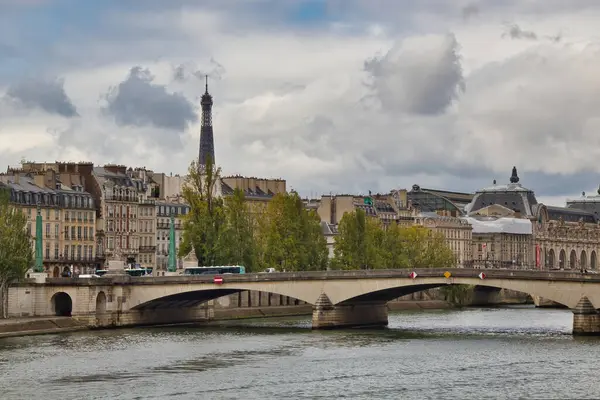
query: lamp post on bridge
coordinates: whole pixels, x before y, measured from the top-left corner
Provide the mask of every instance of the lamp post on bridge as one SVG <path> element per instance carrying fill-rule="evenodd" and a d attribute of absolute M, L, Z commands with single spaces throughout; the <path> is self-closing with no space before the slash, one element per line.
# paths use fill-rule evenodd
<path fill-rule="evenodd" d="M 168 268 L 168 272 L 177 272 L 176 248 L 175 225 L 175 220 L 173 211 L 171 211 L 170 216 L 170 221 L 169 244 L 169 249 Z"/>
<path fill-rule="evenodd" d="M 43 261 L 43 247 L 42 228 L 42 224 L 41 207 L 38 201 L 37 207 L 36 224 L 35 252 L 35 261 L 34 272 L 39 273 L 44 272 Z"/>

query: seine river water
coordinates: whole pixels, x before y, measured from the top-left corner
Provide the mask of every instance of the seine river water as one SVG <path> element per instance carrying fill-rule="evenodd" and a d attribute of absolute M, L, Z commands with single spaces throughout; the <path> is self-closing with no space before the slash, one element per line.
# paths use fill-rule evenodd
<path fill-rule="evenodd" d="M 394 313 L 390 315 L 390 327 L 383 330 L 310 331 L 310 318 L 267 319 L 224 323 L 207 326 L 165 327 L 99 331 L 0 339 L 0 399 L 286 399 L 324 398 L 375 399 L 600 399 L 600 338 L 573 338 L 570 334 L 573 314 L 567 310 L 550 310 L 518 307 L 509 308 Z"/>

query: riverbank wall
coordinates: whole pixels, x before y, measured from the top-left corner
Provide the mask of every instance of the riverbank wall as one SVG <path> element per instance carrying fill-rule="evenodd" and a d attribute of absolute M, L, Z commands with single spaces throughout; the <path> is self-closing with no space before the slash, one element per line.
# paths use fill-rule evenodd
<path fill-rule="evenodd" d="M 209 301 L 192 309 L 171 310 L 167 309 L 142 312 L 138 311 L 126 312 L 116 315 L 109 314 L 68 317 L 29 317 L 0 320 L 0 338 L 5 337 L 65 332 L 92 329 L 100 325 L 111 327 L 129 327 L 136 326 L 202 322 L 254 318 L 312 315 L 312 305 L 290 297 L 261 292 L 245 291 Z M 435 310 L 452 308 L 456 306 L 446 299 L 442 289 L 432 289 L 414 293 L 391 301 L 386 305 L 390 311 L 413 310 Z M 495 304 L 489 303 L 484 305 L 522 304 L 525 300 L 521 295 L 504 291 L 491 297 Z M 476 303 L 481 303 L 481 297 Z"/>

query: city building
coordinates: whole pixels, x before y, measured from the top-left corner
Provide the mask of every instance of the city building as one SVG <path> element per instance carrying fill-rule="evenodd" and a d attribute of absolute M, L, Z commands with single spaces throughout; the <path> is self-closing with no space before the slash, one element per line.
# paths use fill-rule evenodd
<path fill-rule="evenodd" d="M 42 219 L 42 229 L 43 235 L 42 242 L 43 264 L 47 272 L 52 276 L 58 276 L 66 268 L 83 273 L 93 270 L 96 266 L 95 231 L 95 203 L 90 193 L 84 191 L 80 180 L 73 178 L 67 174 L 61 176 L 51 169 L 30 170 L 26 172 L 21 169 L 9 169 L 7 173 L 0 175 L 0 180 L 5 188 L 10 190 L 11 202 L 28 216 L 27 230 L 34 238 L 37 212 L 38 205 Z"/>
<path fill-rule="evenodd" d="M 508 184 L 497 184 L 495 180 L 492 186 L 478 190 L 473 199 L 465 208 L 466 215 L 476 218 L 484 224 L 479 227 L 474 226 L 473 236 L 475 241 L 479 234 L 484 234 L 484 227 L 488 226 L 490 237 L 485 248 L 486 252 L 502 240 L 495 236 L 510 234 L 503 241 L 509 244 L 501 249 L 506 252 L 500 256 L 497 250 L 493 254 L 481 252 L 482 258 L 490 262 L 509 263 L 518 267 L 534 266 L 538 268 L 555 269 L 597 269 L 597 255 L 600 250 L 600 227 L 594 203 L 600 199 L 586 198 L 569 201 L 566 207 L 547 206 L 538 202 L 533 191 L 522 186 L 515 167 L 514 167 Z M 526 219 L 531 225 L 531 234 L 527 234 L 527 229 L 514 222 L 504 223 L 501 218 Z M 497 225 L 503 225 L 507 231 L 497 232 Z M 479 243 L 475 253 L 479 254 Z"/>
<path fill-rule="evenodd" d="M 434 212 L 419 212 L 414 217 L 415 224 L 420 225 L 444 236 L 447 245 L 453 251 L 458 266 L 466 266 L 470 265 L 473 258 L 473 249 L 472 245 L 473 239 L 473 227 L 464 218 L 440 215 Z"/>
<path fill-rule="evenodd" d="M 400 208 L 402 204 L 398 191 L 385 195 L 379 194 L 364 196 L 360 196 L 344 194 L 340 195 L 323 195 L 318 206 L 317 211 L 322 221 L 335 225 L 339 224 L 344 214 L 359 209 L 363 210 L 367 216 L 379 218 L 382 223 L 386 225 L 392 222 L 409 221 L 412 225 L 413 217 L 408 209 Z"/>
<path fill-rule="evenodd" d="M 183 219 L 189 212 L 190 208 L 188 205 L 180 203 L 173 203 L 157 202 L 155 206 L 156 224 L 156 245 L 155 249 L 156 265 L 157 269 L 166 271 L 168 266 L 169 251 L 170 237 L 171 215 L 174 215 L 176 248 L 177 252 L 179 251 L 179 246 L 182 240 L 182 235 Z M 182 260 L 178 255 L 178 266 L 182 267 Z"/>
<path fill-rule="evenodd" d="M 472 201 L 474 194 L 423 188 L 415 184 L 407 194 L 408 208 L 419 210 L 421 212 L 433 212 L 444 215 L 457 217 L 464 214 L 464 207 Z"/>
<path fill-rule="evenodd" d="M 123 261 L 131 265 L 139 263 L 140 259 L 139 207 L 144 202 L 147 189 L 146 184 L 138 179 L 134 179 L 128 172 L 127 167 L 120 165 L 106 165 L 102 167 L 94 167 L 91 173 L 96 188 L 95 192 L 99 199 L 97 231 L 102 240 L 102 246 L 106 253 L 106 257 L 124 257 Z M 147 237 L 151 236 L 149 232 L 145 232 Z M 144 205 L 148 208 L 152 206 Z"/>

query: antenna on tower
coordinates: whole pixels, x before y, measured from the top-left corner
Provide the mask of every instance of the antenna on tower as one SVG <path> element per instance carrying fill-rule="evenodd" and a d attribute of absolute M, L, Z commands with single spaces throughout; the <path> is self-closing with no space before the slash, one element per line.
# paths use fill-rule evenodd
<path fill-rule="evenodd" d="M 208 92 L 208 75 L 205 75 L 205 90 L 207 94 Z"/>

